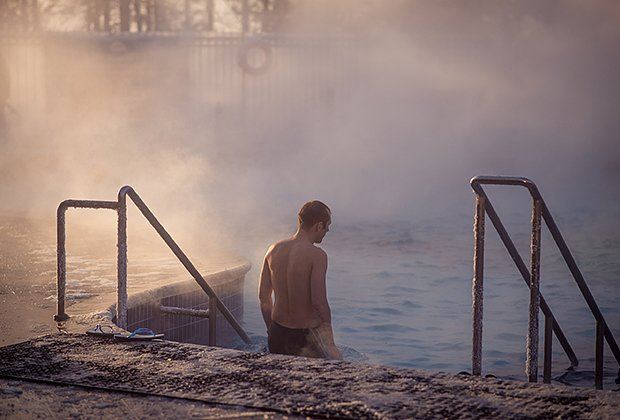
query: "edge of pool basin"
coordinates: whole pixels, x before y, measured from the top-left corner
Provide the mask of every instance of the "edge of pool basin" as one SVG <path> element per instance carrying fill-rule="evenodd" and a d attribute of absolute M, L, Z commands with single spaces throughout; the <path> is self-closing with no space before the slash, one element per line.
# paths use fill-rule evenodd
<path fill-rule="evenodd" d="M 119 411 L 118 401 L 133 401 L 137 410 L 155 410 L 163 416 L 182 417 L 189 412 L 219 416 L 261 418 L 287 417 L 334 418 L 527 418 L 541 417 L 566 418 L 617 418 L 620 414 L 620 396 L 618 392 L 431 372 L 423 370 L 398 368 L 355 362 L 322 360 L 243 351 L 161 340 L 126 343 L 78 334 L 59 333 L 0 348 L 0 415 L 15 416 L 33 414 L 37 408 L 51 411 L 56 415 L 73 413 L 79 407 L 94 416 L 106 416 Z M 41 403 L 33 405 L 31 395 L 45 396 L 46 392 L 58 398 L 42 398 Z"/>
<path fill-rule="evenodd" d="M 84 311 L 82 302 L 69 306 L 67 311 L 70 316 L 69 320 L 62 323 L 63 330 L 72 333 L 82 333 L 87 329 L 99 324 L 113 324 L 116 317 L 116 293 L 100 297 L 100 303 L 104 309 L 93 311 Z M 202 290 L 192 277 L 179 280 L 175 280 L 167 284 L 160 284 L 152 288 L 135 293 L 131 293 L 127 298 L 127 308 L 129 309 L 135 306 L 176 294 Z M 246 275 L 251 270 L 251 263 L 242 257 L 238 262 L 230 266 L 202 276 L 213 289 L 233 282 Z M 78 314 L 71 314 L 72 310 L 77 310 Z M 94 301 L 87 304 L 93 306 Z"/>

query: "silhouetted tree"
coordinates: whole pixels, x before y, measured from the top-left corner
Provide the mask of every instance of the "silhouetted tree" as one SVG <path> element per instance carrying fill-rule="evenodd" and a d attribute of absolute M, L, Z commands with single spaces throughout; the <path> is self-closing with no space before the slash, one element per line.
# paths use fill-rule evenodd
<path fill-rule="evenodd" d="M 379 0 L 0 0 L 0 30 L 9 32 L 42 30 L 80 30 L 110 32 L 135 32 L 158 31 L 168 32 L 187 31 L 213 31 L 218 27 L 216 18 L 230 11 L 237 16 L 239 24 L 238 30 L 245 32 L 282 32 L 288 30 L 294 14 L 299 10 L 309 10 L 317 16 L 316 20 L 334 22 L 336 26 L 363 10 L 368 9 L 368 4 Z"/>
<path fill-rule="evenodd" d="M 39 13 L 38 0 L 2 0 L 0 3 L 0 27 L 3 31 L 10 32 L 27 32 L 39 30 Z"/>
<path fill-rule="evenodd" d="M 120 32 L 128 32 L 130 28 L 130 0 L 119 0 L 120 20 Z"/>
<path fill-rule="evenodd" d="M 289 13 L 293 9 L 294 5 L 300 3 L 302 0 L 229 0 L 233 12 L 238 15 L 241 22 L 241 32 L 248 32 L 255 31 L 270 32 L 279 31 L 283 29 Z"/>

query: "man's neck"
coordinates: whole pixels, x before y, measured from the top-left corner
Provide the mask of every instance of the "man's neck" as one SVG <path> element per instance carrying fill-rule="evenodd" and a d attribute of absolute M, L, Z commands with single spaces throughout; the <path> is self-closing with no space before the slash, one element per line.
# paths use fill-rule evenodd
<path fill-rule="evenodd" d="M 299 227 L 293 237 L 294 240 L 305 241 L 310 242 L 308 243 L 314 244 L 314 240 L 308 232 L 300 228 Z"/>

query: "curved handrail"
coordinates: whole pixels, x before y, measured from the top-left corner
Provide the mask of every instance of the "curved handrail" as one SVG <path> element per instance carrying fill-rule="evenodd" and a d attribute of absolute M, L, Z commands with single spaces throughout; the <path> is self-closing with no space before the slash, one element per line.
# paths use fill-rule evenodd
<path fill-rule="evenodd" d="M 118 201 L 75 200 L 71 199 L 61 202 L 57 210 L 57 278 L 58 310 L 54 318 L 58 322 L 65 321 L 70 318 L 65 312 L 65 296 L 66 286 L 65 213 L 68 208 L 112 209 L 117 211 L 118 218 L 117 295 L 117 325 L 122 328 L 127 328 L 127 217 L 126 199 L 128 195 L 134 203 L 192 276 L 198 284 L 209 297 L 209 310 L 214 316 L 210 317 L 209 339 L 210 343 L 215 343 L 215 330 L 216 310 L 219 310 L 244 342 L 251 345 L 251 340 L 228 309 L 165 229 L 131 186 L 123 186 L 118 193 Z"/>
<path fill-rule="evenodd" d="M 486 211 L 489 215 L 500 236 L 517 266 L 530 290 L 529 315 L 526 354 L 526 373 L 530 382 L 536 382 L 538 375 L 538 309 L 541 304 L 541 299 L 539 287 L 540 277 L 540 261 L 541 209 L 540 200 L 534 200 L 532 211 L 531 262 L 531 271 L 526 267 L 508 234 L 491 205 L 482 188 L 476 181 L 484 180 L 480 178 L 472 181 L 472 186 L 476 192 L 476 215 L 474 229 L 475 236 L 474 259 L 474 276 L 472 286 L 472 310 L 473 314 L 472 373 L 476 375 L 481 375 L 482 345 L 483 293 L 484 263 L 484 216 Z M 511 185 L 531 185 L 526 178 L 487 177 L 483 179 L 494 184 L 504 183 Z M 567 341 L 560 339 L 573 366 L 579 362 Z M 546 319 L 553 319 L 550 310 L 546 308 Z M 558 325 L 554 325 L 560 332 L 559 337 L 563 337 Z"/>
<path fill-rule="evenodd" d="M 522 186 L 528 189 L 532 198 L 540 203 L 542 218 L 545 222 L 568 267 L 597 323 L 597 359 L 601 358 L 596 364 L 602 363 L 602 357 L 598 354 L 603 352 L 598 342 L 604 336 L 616 360 L 620 365 L 620 349 L 581 273 L 543 198 L 534 182 L 528 178 L 520 177 L 490 176 L 477 176 L 470 179 L 470 184 L 478 197 L 483 197 L 484 207 L 494 225 L 527 284 L 530 273 L 522 260 L 493 207 L 487 197 L 482 185 L 509 185 Z M 551 322 L 557 337 L 567 354 L 573 366 L 578 366 L 578 360 L 541 294 L 540 299 L 540 307 Z"/>
<path fill-rule="evenodd" d="M 65 245 L 66 241 L 65 228 L 65 221 L 66 211 L 70 208 L 82 208 L 99 209 L 103 208 L 117 210 L 118 208 L 118 202 L 110 201 L 84 200 L 78 200 L 68 199 L 60 203 L 57 209 L 57 297 L 57 313 L 53 318 L 59 322 L 68 320 L 69 316 L 65 312 L 65 299 L 64 301 L 66 286 L 66 256 Z"/>
<path fill-rule="evenodd" d="M 535 183 L 530 179 L 523 177 L 493 176 L 475 176 L 470 180 L 470 184 L 476 193 L 485 194 L 481 186 L 482 185 L 512 185 L 525 187 L 530 193 L 533 198 L 542 200 L 542 197 Z"/>

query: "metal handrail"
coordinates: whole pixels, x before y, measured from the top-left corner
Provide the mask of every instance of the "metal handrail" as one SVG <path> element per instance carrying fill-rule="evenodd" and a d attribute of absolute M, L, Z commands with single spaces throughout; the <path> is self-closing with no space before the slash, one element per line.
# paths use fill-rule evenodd
<path fill-rule="evenodd" d="M 544 220 L 596 321 L 595 387 L 602 390 L 603 350 L 603 338 L 606 340 L 616 360 L 620 365 L 620 350 L 577 265 L 548 208 L 535 183 L 524 177 L 477 176 L 471 179 L 470 183 L 476 195 L 475 245 L 474 258 L 474 276 L 472 290 L 474 327 L 473 332 L 472 370 L 475 375 L 481 374 L 482 315 L 483 258 L 484 252 L 484 219 L 485 211 L 489 217 L 526 283 L 530 289 L 530 315 L 528 335 L 528 357 L 526 372 L 531 382 L 537 382 L 538 325 L 537 310 L 539 305 L 545 316 L 544 353 L 544 382 L 549 383 L 551 378 L 551 362 L 552 332 L 556 334 L 573 367 L 578 366 L 578 360 L 551 311 L 539 291 L 540 253 L 540 234 L 541 218 Z M 490 185 L 507 185 L 522 186 L 528 189 L 533 200 L 531 254 L 531 272 L 526 266 L 482 187 L 483 184 Z"/>
<path fill-rule="evenodd" d="M 118 202 L 110 201 L 78 200 L 66 200 L 61 202 L 57 209 L 57 301 L 57 313 L 53 319 L 59 322 L 68 320 L 69 316 L 65 312 L 65 298 L 66 276 L 66 254 L 65 245 L 66 241 L 65 228 L 65 216 L 68 208 L 112 209 L 118 210 Z"/>
<path fill-rule="evenodd" d="M 149 222 L 202 289 L 209 297 L 209 345 L 215 345 L 216 314 L 218 309 L 244 342 L 250 344 L 251 340 L 231 313 L 204 279 L 189 259 L 172 238 L 132 187 L 124 186 L 118 191 L 118 201 L 66 200 L 59 205 L 57 212 L 57 245 L 58 267 L 58 313 L 53 317 L 57 321 L 64 321 L 70 318 L 65 312 L 66 259 L 65 246 L 65 213 L 68 208 L 73 207 L 78 208 L 113 209 L 117 211 L 118 217 L 117 232 L 118 236 L 117 277 L 117 294 L 116 317 L 118 326 L 127 329 L 127 214 L 126 199 L 128 195 Z"/>
<path fill-rule="evenodd" d="M 198 284 L 205 292 L 209 297 L 215 301 L 217 307 L 240 337 L 247 343 L 250 344 L 251 340 L 228 309 L 213 290 L 204 279 L 199 272 L 146 205 L 132 187 L 128 186 L 124 186 L 119 191 L 118 196 L 119 210 L 118 208 L 119 220 L 119 238 L 118 257 L 119 261 L 123 260 L 126 264 L 119 264 L 118 269 L 119 282 L 126 281 L 127 272 L 126 261 L 127 261 L 126 254 L 127 250 L 126 245 L 126 196 L 129 196 L 149 222 L 187 270 Z"/>

